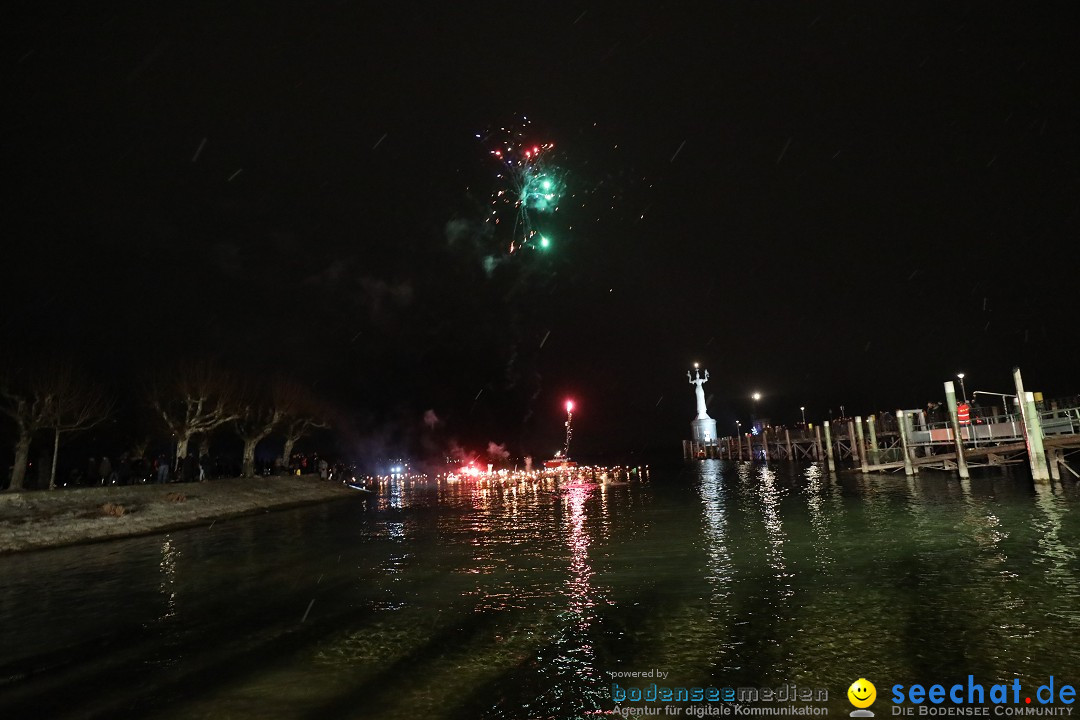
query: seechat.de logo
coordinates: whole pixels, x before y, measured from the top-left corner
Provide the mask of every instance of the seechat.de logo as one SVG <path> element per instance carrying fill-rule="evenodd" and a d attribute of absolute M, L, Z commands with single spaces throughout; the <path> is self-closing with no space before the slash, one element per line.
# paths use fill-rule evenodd
<path fill-rule="evenodd" d="M 857 710 L 850 712 L 850 717 L 874 717 L 874 713 L 866 708 L 873 704 L 876 698 L 876 689 L 874 685 L 864 678 L 860 678 L 852 683 L 848 690 L 847 694 L 850 702 Z"/>

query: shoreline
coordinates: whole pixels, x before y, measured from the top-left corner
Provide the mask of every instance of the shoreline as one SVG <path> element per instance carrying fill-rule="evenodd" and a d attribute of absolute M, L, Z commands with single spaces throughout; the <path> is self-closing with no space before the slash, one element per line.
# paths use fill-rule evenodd
<path fill-rule="evenodd" d="M 160 533 L 243 516 L 366 495 L 339 483 L 308 475 L 218 479 L 200 483 L 181 483 L 117 486 L 8 493 L 0 493 L 0 556 Z M 109 515 L 104 508 L 109 504 L 123 506 L 123 515 Z"/>

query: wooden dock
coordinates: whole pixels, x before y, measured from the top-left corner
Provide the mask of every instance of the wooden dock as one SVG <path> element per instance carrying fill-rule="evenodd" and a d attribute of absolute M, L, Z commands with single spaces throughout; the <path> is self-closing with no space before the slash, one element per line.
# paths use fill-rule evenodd
<path fill-rule="evenodd" d="M 955 472 L 968 478 L 968 468 L 1028 463 L 1036 480 L 1060 479 L 1062 472 L 1080 480 L 1080 407 L 1039 409 L 1031 393 L 1024 393 L 1018 370 L 1014 370 L 1018 390 L 1014 413 L 975 419 L 969 424 L 960 424 L 952 382 L 945 383 L 946 399 L 951 418 L 946 422 L 929 423 L 923 410 L 901 410 L 882 416 L 854 417 L 796 428 L 764 427 L 759 432 L 719 438 L 713 443 L 682 442 L 684 459 L 713 458 L 748 462 L 799 461 L 827 463 L 830 471 L 848 468 L 865 472 L 904 472 L 911 476 L 924 467 Z"/>

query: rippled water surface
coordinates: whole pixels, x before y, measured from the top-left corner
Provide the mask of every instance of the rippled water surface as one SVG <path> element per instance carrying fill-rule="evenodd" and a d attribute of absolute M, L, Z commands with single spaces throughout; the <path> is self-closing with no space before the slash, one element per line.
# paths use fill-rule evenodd
<path fill-rule="evenodd" d="M 817 468 L 703 462 L 633 474 L 627 483 L 552 482 L 505 487 L 474 484 L 400 483 L 384 486 L 378 496 L 241 519 L 159 536 L 0 558 L 0 717 L 299 718 L 575 718 L 610 706 L 610 672 L 660 669 L 671 685 L 828 687 L 833 715 L 850 710 L 842 694 L 856 677 L 871 678 L 881 691 L 894 683 L 943 682 L 968 676 L 1042 683 L 1050 675 L 1080 680 L 1080 524 L 1076 483 L 1035 486 L 1024 478 L 958 480 L 944 476 L 828 477 Z"/>

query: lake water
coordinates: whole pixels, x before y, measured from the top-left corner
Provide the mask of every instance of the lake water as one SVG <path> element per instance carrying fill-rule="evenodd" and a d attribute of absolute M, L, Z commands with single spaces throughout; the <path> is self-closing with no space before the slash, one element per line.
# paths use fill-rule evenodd
<path fill-rule="evenodd" d="M 846 689 L 859 676 L 878 685 L 878 716 L 887 715 L 888 688 L 897 683 L 946 683 L 973 675 L 984 684 L 1015 679 L 1032 689 L 1054 675 L 1060 682 L 1080 682 L 1080 514 L 1080 494 L 1074 482 L 1036 486 L 1025 476 L 960 480 L 943 475 L 830 477 L 817 468 L 706 461 L 631 473 L 627 484 L 552 482 L 505 487 L 463 483 L 393 483 L 376 496 L 239 519 L 170 534 L 0 558 L 0 717 L 301 718 L 577 718 L 611 707 L 611 673 L 660 670 L 667 686 L 827 688 L 830 714 L 847 716 Z"/>

